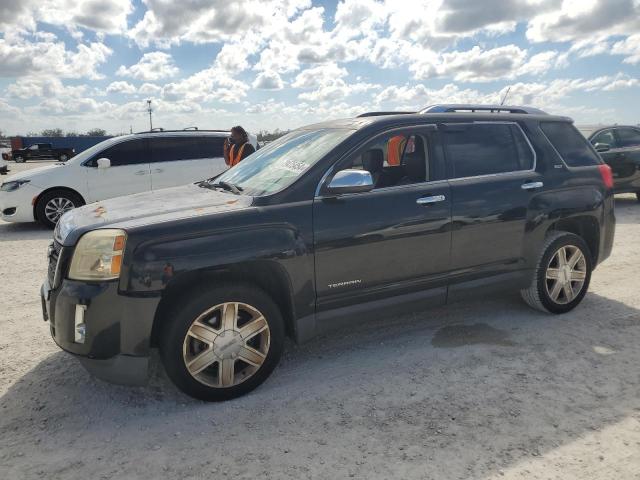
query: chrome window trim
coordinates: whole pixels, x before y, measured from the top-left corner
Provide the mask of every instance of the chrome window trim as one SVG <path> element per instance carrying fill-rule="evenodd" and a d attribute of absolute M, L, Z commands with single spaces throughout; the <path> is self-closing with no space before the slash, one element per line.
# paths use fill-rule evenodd
<path fill-rule="evenodd" d="M 471 176 L 448 178 L 450 182 L 462 180 L 489 178 L 503 176 L 514 176 L 518 174 L 535 173 L 537 166 L 537 155 L 533 146 L 528 137 L 518 123 L 519 122 L 507 121 L 475 121 L 473 122 L 449 123 L 446 125 L 461 125 L 484 124 L 498 124 L 515 125 L 525 139 L 527 144 L 533 155 L 533 164 L 531 169 L 523 170 L 515 170 L 503 172 Z M 447 143 L 443 141 L 443 147 Z M 445 158 L 448 156 L 445 150 Z M 446 158 L 447 162 L 450 160 Z"/>
<path fill-rule="evenodd" d="M 340 198 L 348 198 L 352 196 L 360 196 L 387 192 L 395 190 L 402 190 L 412 188 L 422 188 L 434 186 L 439 186 L 439 184 L 448 185 L 448 179 L 440 179 L 442 180 L 437 180 L 401 185 L 380 188 L 371 190 L 367 192 L 362 192 L 317 196 L 313 200 L 321 200 L 339 197 Z"/>

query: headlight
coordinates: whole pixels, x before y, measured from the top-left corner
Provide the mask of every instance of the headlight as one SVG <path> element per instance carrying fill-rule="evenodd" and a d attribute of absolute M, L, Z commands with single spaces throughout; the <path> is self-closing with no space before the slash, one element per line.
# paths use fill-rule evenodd
<path fill-rule="evenodd" d="M 18 189 L 23 185 L 30 182 L 28 181 L 30 180 L 18 180 L 14 181 L 11 181 L 5 182 L 0 186 L 0 190 L 3 191 L 8 191 L 6 192 L 14 191 Z"/>
<path fill-rule="evenodd" d="M 70 266 L 69 278 L 73 280 L 94 280 L 98 281 L 115 279 L 119 277 L 122 263 L 122 259 L 126 240 L 126 234 L 123 230 L 111 229 L 101 229 L 88 232 L 81 237 L 75 249 Z"/>

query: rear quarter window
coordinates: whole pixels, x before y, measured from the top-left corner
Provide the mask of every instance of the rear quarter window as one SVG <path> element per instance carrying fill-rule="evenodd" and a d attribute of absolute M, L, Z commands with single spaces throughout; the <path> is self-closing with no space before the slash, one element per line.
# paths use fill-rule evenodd
<path fill-rule="evenodd" d="M 453 170 L 453 178 L 460 178 L 513 172 L 532 169 L 534 165 L 534 155 L 522 132 L 515 124 L 505 123 L 476 123 L 472 124 L 449 124 L 444 126 L 443 133 L 448 158 L 452 162 Z"/>
<path fill-rule="evenodd" d="M 599 165 L 601 162 L 596 153 L 591 149 L 588 141 L 578 131 L 571 123 L 565 122 L 541 122 L 540 127 L 547 138 L 569 167 L 575 167 Z"/>

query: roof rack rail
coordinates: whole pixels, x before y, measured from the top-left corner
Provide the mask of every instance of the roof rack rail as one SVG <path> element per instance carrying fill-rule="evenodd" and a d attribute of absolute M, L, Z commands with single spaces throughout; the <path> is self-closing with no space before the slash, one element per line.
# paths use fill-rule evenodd
<path fill-rule="evenodd" d="M 158 127 L 150 130 L 135 132 L 137 134 L 161 133 L 173 133 L 189 131 L 206 132 L 215 132 L 228 133 L 231 131 L 227 129 L 208 129 L 202 130 L 195 127 L 189 127 L 182 129 L 174 129 L 166 130 Z"/>
<path fill-rule="evenodd" d="M 368 117 L 379 116 L 392 115 L 413 114 L 417 113 L 414 111 L 374 111 L 370 112 L 367 112 L 359 115 L 355 118 Z"/>
<path fill-rule="evenodd" d="M 418 112 L 421 113 L 452 113 L 456 112 L 467 113 L 469 112 L 474 113 L 478 112 L 487 113 L 503 113 L 528 114 L 547 115 L 547 113 L 539 109 L 530 107 L 519 106 L 497 105 L 467 104 L 438 104 L 426 107 Z"/>

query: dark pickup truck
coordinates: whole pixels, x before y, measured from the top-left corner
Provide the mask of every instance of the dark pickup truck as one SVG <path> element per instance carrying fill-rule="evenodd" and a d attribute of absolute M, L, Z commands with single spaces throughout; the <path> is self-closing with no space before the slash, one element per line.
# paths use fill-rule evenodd
<path fill-rule="evenodd" d="M 486 113 L 474 106 L 475 113 L 462 113 L 450 107 L 438 113 L 382 115 L 329 122 L 300 128 L 266 146 L 216 178 L 186 186 L 117 198 L 75 209 L 60 218 L 49 251 L 49 272 L 41 290 L 43 313 L 55 342 L 100 378 L 119 383 L 141 383 L 145 379 L 151 350 L 157 347 L 169 377 L 185 393 L 204 400 L 224 400 L 244 394 L 260 385 L 278 364 L 286 336 L 303 343 L 330 329 L 385 315 L 392 322 L 399 314 L 495 291 L 520 291 L 526 303 L 543 312 L 560 314 L 575 308 L 585 296 L 594 268 L 611 254 L 615 227 L 612 172 L 568 118 L 515 108 L 518 113 Z"/>
<path fill-rule="evenodd" d="M 28 160 L 43 159 L 55 159 L 64 162 L 75 155 L 75 150 L 71 148 L 53 148 L 51 144 L 47 143 L 37 143 L 23 149 L 12 150 L 12 157 L 16 163 L 22 163 Z"/>

